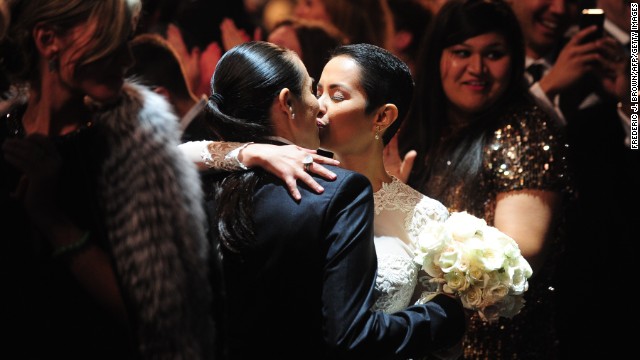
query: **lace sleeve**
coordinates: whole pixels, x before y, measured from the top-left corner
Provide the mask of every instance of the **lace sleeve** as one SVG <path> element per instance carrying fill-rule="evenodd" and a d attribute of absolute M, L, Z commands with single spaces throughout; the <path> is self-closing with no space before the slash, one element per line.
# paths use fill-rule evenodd
<path fill-rule="evenodd" d="M 387 254 L 382 254 L 378 256 L 378 271 L 376 281 L 376 288 L 379 292 L 379 296 L 373 309 L 391 313 L 402 310 L 408 306 L 413 295 L 417 280 L 417 274 L 418 268 L 411 258 Z"/>
<path fill-rule="evenodd" d="M 179 147 L 189 160 L 197 165 L 202 169 L 210 169 L 220 171 L 240 171 L 244 169 L 242 164 L 237 159 L 237 151 L 235 156 L 229 156 L 233 150 L 240 150 L 250 144 L 248 143 L 227 142 L 209 141 L 193 141 L 179 145 Z"/>

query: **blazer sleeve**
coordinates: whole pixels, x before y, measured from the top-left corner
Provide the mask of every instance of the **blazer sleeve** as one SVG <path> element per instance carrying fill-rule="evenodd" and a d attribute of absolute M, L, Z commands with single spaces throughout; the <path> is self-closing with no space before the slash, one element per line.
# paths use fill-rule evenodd
<path fill-rule="evenodd" d="M 393 314 L 371 311 L 376 299 L 375 286 L 377 263 L 373 237 L 373 200 L 371 187 L 367 179 L 357 174 L 351 174 L 344 177 L 327 210 L 326 222 L 328 250 L 326 254 L 322 300 L 323 304 L 324 336 L 329 348 L 327 358 L 353 358 L 400 359 L 425 355 L 433 351 L 452 346 L 462 338 L 465 326 L 465 319 L 461 304 L 455 300 L 443 295 L 435 298 L 427 304 L 413 306 Z"/>

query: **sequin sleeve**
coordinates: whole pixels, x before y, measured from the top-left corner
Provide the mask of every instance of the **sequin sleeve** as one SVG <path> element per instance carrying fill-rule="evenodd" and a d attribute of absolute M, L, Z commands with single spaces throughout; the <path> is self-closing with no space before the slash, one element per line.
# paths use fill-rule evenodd
<path fill-rule="evenodd" d="M 536 106 L 523 106 L 514 111 L 505 118 L 504 126 L 494 132 L 494 137 L 486 150 L 489 156 L 485 157 L 486 165 L 492 170 L 494 186 L 497 192 L 502 192 L 526 189 L 533 189 L 559 191 L 565 189 L 568 185 L 567 178 L 568 174 L 566 154 L 567 150 L 562 128 L 556 125 L 550 116 Z"/>

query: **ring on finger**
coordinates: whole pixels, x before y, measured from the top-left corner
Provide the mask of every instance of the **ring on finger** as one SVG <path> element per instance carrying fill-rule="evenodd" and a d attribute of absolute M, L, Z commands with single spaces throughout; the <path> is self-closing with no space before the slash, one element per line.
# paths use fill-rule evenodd
<path fill-rule="evenodd" d="M 310 171 L 311 165 L 312 165 L 314 161 L 312 156 L 311 155 L 307 155 L 302 161 L 303 165 L 305 171 Z"/>

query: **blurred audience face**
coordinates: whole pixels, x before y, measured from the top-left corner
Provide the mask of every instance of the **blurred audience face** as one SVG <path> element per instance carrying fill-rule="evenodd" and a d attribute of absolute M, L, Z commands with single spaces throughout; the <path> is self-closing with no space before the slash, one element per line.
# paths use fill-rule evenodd
<path fill-rule="evenodd" d="M 8 5 L 4 0 L 0 0 L 0 39 L 2 39 L 8 27 L 9 23 L 9 18 L 10 18 L 9 14 Z"/>
<path fill-rule="evenodd" d="M 300 42 L 297 36 L 296 32 L 292 26 L 284 25 L 275 28 L 268 36 L 267 41 L 277 45 L 291 50 L 295 52 L 301 58 L 303 58 L 302 50 Z"/>
<path fill-rule="evenodd" d="M 84 94 L 99 102 L 110 102 L 118 98 L 124 83 L 124 75 L 126 70 L 132 63 L 132 58 L 127 42 L 123 43 L 113 51 L 94 61 L 80 65 L 81 61 L 93 39 L 98 26 L 97 22 L 85 22 L 71 28 L 63 33 L 54 37 L 59 45 L 59 66 L 58 70 L 60 81 L 64 87 L 75 93 Z"/>
<path fill-rule="evenodd" d="M 305 19 L 322 21 L 330 23 L 332 22 L 331 18 L 327 11 L 325 6 L 323 0 L 297 0 L 296 5 L 294 9 L 294 15 L 299 18 Z"/>
<path fill-rule="evenodd" d="M 448 0 L 419 0 L 420 3 L 427 8 L 435 15 L 444 4 Z"/>
<path fill-rule="evenodd" d="M 292 106 L 295 117 L 295 126 L 299 126 L 295 133 L 297 137 L 295 144 L 310 149 L 316 149 L 320 146 L 319 137 L 319 131 L 316 119 L 319 109 L 319 105 L 313 90 L 313 81 L 309 75 L 302 61 L 297 56 L 293 55 L 294 60 L 300 72 L 304 74 L 303 79 L 302 93 L 300 99 L 294 99 Z"/>
<path fill-rule="evenodd" d="M 318 118 L 320 129 L 320 139 L 322 148 L 341 154 L 356 153 L 360 152 L 367 148 L 374 138 L 373 117 L 375 113 L 367 115 L 365 109 L 367 98 L 360 82 L 361 69 L 357 62 L 347 56 L 337 56 L 330 60 L 325 66 L 317 88 L 317 95 L 320 106 L 320 111 Z"/>
<path fill-rule="evenodd" d="M 544 56 L 555 48 L 567 30 L 574 22 L 577 18 L 578 13 L 580 9 L 579 0 L 509 0 L 521 26 L 524 36 L 527 49 L 527 54 L 531 56 L 530 50 L 533 50 L 538 57 Z"/>
<path fill-rule="evenodd" d="M 470 38 L 459 44 L 454 45 L 444 49 L 440 62 L 440 71 L 443 90 L 452 108 L 463 114 L 473 114 L 485 110 L 499 99 L 509 84 L 509 76 L 511 64 L 511 56 L 503 36 L 495 32 L 491 32 Z"/>

